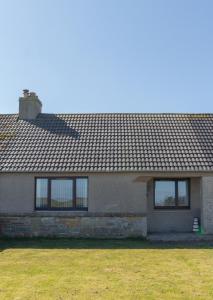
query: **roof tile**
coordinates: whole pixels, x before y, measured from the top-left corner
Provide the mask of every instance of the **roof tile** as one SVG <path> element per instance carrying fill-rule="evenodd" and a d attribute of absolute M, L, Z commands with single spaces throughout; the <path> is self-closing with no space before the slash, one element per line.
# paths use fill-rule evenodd
<path fill-rule="evenodd" d="M 43 172 L 48 171 L 61 172 L 128 171 L 181 171 L 185 170 L 196 171 L 213 170 L 213 114 L 40 114 L 35 121 L 18 120 L 18 115 L 0 115 L 0 172 Z"/>

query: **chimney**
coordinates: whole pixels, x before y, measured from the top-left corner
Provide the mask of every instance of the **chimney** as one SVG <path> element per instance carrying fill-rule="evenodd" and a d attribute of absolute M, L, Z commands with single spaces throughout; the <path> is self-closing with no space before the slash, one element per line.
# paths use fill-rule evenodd
<path fill-rule="evenodd" d="M 29 92 L 29 90 L 25 89 L 23 91 L 23 96 L 19 98 L 19 117 L 20 119 L 31 120 L 35 119 L 39 113 L 41 113 L 42 104 L 35 92 Z"/>

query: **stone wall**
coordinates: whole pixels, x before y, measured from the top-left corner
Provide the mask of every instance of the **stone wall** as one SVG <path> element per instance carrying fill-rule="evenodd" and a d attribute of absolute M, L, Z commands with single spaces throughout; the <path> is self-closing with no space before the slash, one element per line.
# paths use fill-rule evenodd
<path fill-rule="evenodd" d="M 57 236 L 55 237 L 96 238 L 119 238 L 142 237 L 146 236 L 147 231 L 146 216 L 131 216 L 119 217 L 115 216 L 107 217 L 82 217 L 78 216 L 74 217 L 46 216 L 0 216 L 0 231 L 2 236 L 15 237 L 52 237 Z"/>
<path fill-rule="evenodd" d="M 209 234 L 213 234 L 213 177 L 209 177 L 203 177 L 202 180 L 202 226 L 204 230 L 205 233 Z"/>

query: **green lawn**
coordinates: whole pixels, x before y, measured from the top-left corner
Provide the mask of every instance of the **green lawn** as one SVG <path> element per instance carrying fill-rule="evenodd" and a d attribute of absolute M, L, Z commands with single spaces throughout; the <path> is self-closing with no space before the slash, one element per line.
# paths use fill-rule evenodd
<path fill-rule="evenodd" d="M 28 299 L 46 299 L 125 299 L 213 299 L 213 244 L 156 244 L 138 240 L 99 241 L 95 240 L 73 240 L 65 239 L 59 240 L 35 239 L 33 240 L 0 240 L 0 299 Z"/>

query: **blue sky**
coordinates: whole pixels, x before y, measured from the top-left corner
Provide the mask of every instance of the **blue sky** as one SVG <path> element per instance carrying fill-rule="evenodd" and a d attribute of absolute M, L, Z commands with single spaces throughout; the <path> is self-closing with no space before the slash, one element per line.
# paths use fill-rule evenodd
<path fill-rule="evenodd" d="M 201 0 L 74 0 L 0 0 L 0 113 L 16 113 L 18 109 L 18 99 L 23 88 L 28 88 L 38 94 L 43 103 L 44 112 L 146 112 L 213 112 L 213 0 Z"/>

